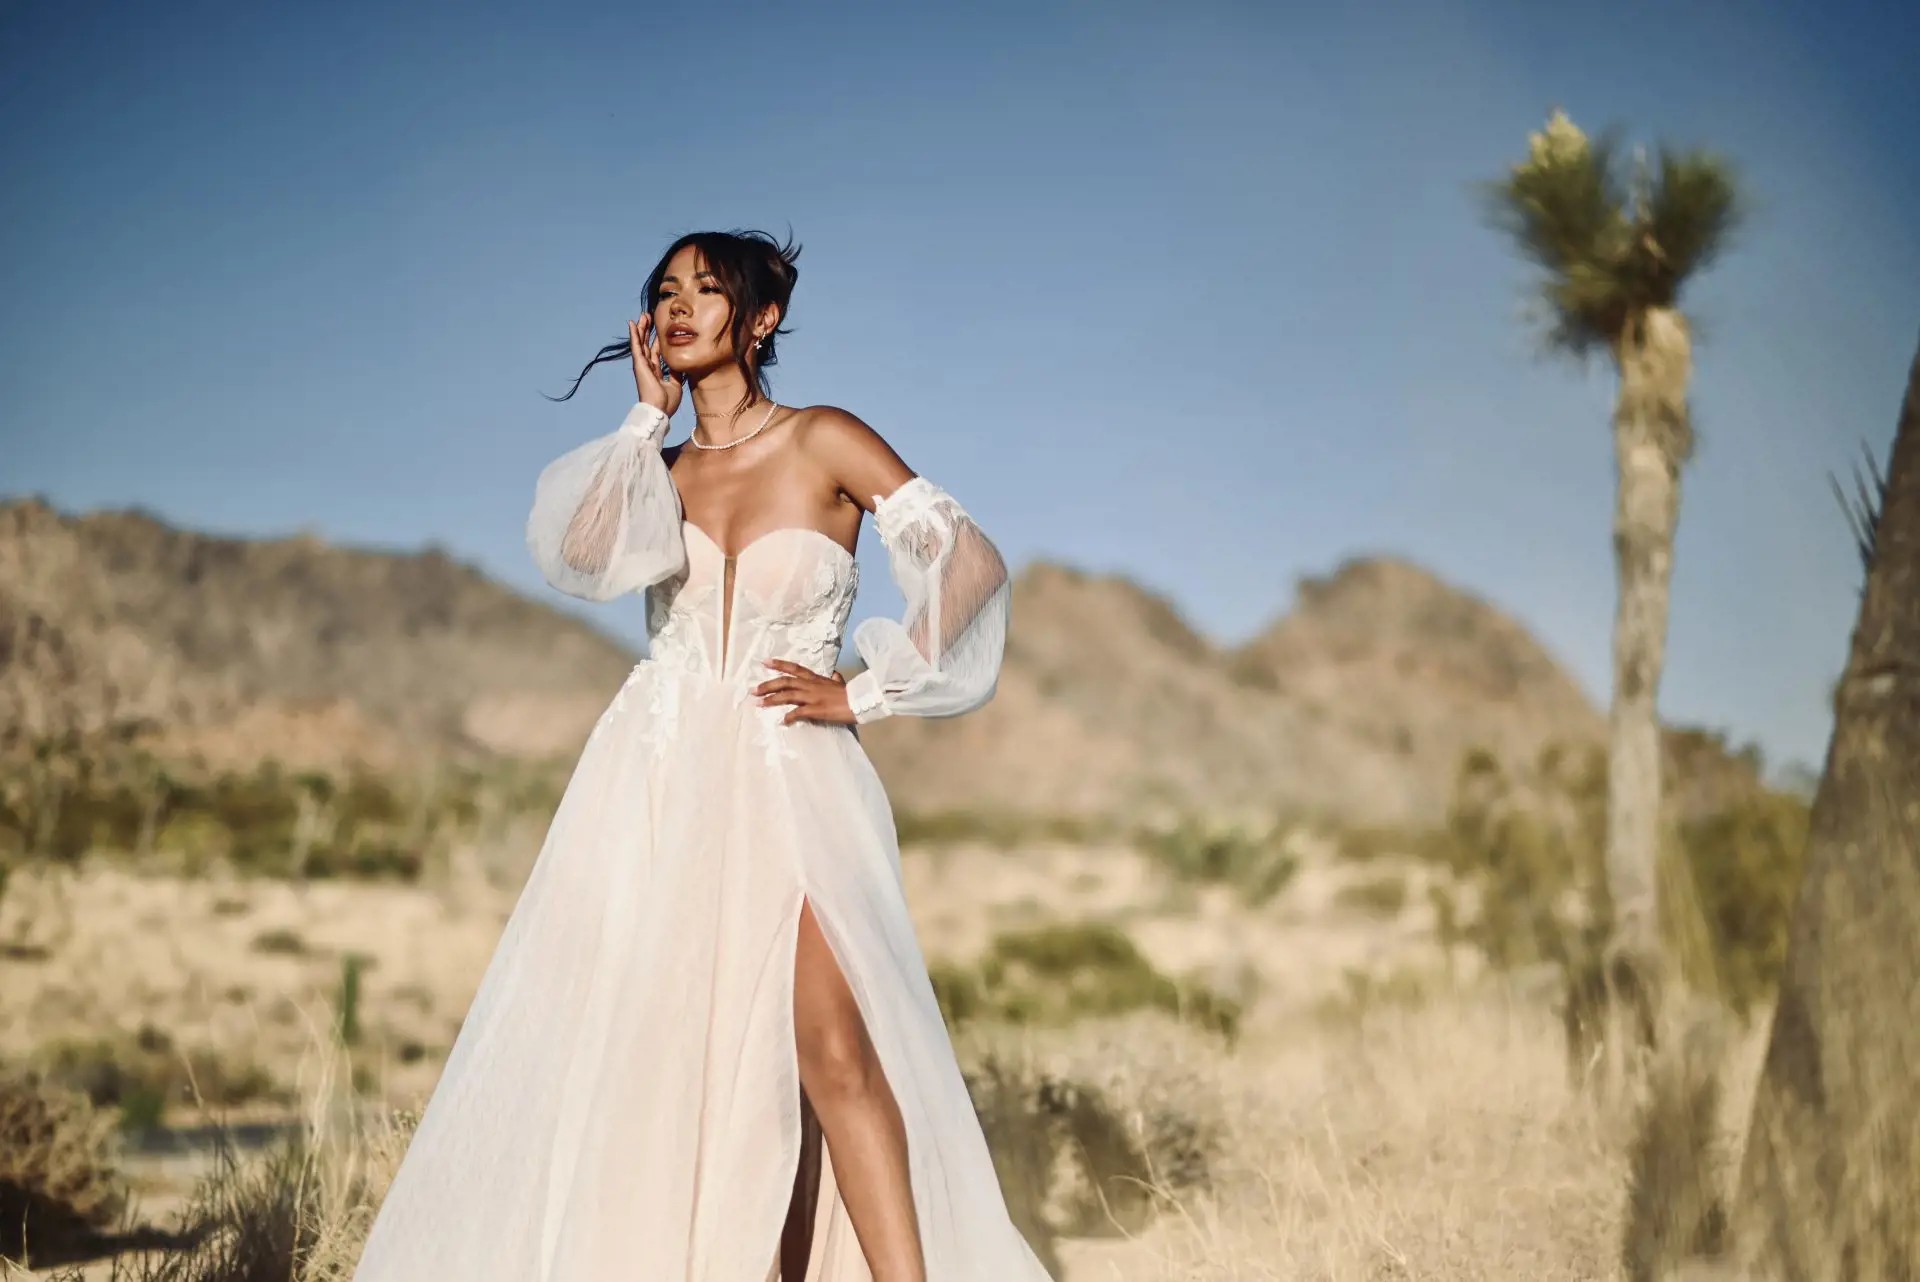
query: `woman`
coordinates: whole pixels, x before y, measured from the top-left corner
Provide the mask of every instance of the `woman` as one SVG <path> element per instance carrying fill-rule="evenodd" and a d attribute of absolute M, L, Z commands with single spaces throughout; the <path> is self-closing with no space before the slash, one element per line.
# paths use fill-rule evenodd
<path fill-rule="evenodd" d="M 645 590 L 650 647 L 594 728 L 362 1254 L 357 1282 L 761 1282 L 1033 1282 L 1048 1276 L 1010 1219 L 909 919 L 890 804 L 853 728 L 888 715 L 953 716 L 985 703 L 996 687 L 1011 595 L 1003 558 L 951 495 L 911 471 L 876 432 L 844 409 L 777 405 L 765 378 L 796 277 L 794 248 L 753 233 L 696 233 L 676 240 L 647 279 L 648 314 L 586 366 L 630 356 L 639 399 L 617 430 L 559 457 L 540 475 L 527 532 L 532 554 L 555 587 L 594 600 Z M 906 604 L 905 618 L 864 620 L 852 637 L 866 669 L 844 683 L 833 671 L 860 576 L 854 550 L 862 510 L 871 511 Z M 697 422 L 683 446 L 661 448 L 670 417 L 689 393 Z"/>

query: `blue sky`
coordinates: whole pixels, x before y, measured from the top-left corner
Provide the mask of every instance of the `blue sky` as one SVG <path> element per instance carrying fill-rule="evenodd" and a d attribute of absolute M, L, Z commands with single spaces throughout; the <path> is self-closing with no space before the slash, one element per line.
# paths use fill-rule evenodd
<path fill-rule="evenodd" d="M 1740 165 L 1758 205 L 1736 248 L 1685 299 L 1701 326 L 1695 401 L 1703 448 L 1685 478 L 1664 711 L 1762 743 L 1772 758 L 1820 761 L 1860 573 L 1825 475 L 1886 446 L 1920 325 L 1920 167 L 1911 148 L 1920 24 L 1910 5 L 1262 5 L 684 6 L 425 4 L 79 6 L 15 2 L 0 13 L 0 494 L 41 493 L 67 510 L 138 504 L 186 526 L 251 535 L 309 529 L 345 542 L 412 549 L 434 541 L 552 602 L 520 543 L 533 477 L 550 456 L 615 424 L 633 395 L 625 369 L 602 366 L 568 404 L 546 402 L 637 310 L 644 274 L 672 235 L 700 226 L 790 228 L 805 247 L 775 392 L 784 402 L 846 405 L 971 508 L 1016 564 L 1041 556 L 1126 575 L 1170 597 L 1217 640 L 1240 641 L 1288 606 L 1296 580 L 1368 552 L 1404 553 L 1521 616 L 1600 700 L 1606 691 L 1612 594 L 1610 370 L 1542 359 L 1522 316 L 1529 271 L 1482 222 L 1470 184 L 1501 172 L 1556 103 L 1586 126 L 1722 149 Z M 629 638 L 642 628 L 637 601 L 581 609 Z M 856 618 L 899 608 L 885 573 L 870 573 Z M 869 528 L 862 560 L 884 564 Z"/>

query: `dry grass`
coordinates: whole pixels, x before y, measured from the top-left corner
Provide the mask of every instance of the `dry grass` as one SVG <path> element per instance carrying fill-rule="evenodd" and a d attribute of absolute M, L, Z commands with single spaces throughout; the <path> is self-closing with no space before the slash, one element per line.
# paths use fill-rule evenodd
<path fill-rule="evenodd" d="M 1611 1109 L 1571 1089 L 1554 1012 L 1485 993 L 1449 996 L 1421 1007 L 1372 1009 L 1348 1021 L 1310 1020 L 1227 1053 L 1218 1041 L 1155 1016 L 1041 1032 L 970 1032 L 960 1044 L 969 1064 L 994 1051 L 1097 1096 L 1149 1161 L 1140 1198 L 1113 1198 L 1114 1211 L 1100 1224 L 1081 1169 L 1060 1172 L 1050 1211 L 1068 1213 L 1078 1235 L 1058 1240 L 1061 1282 L 1108 1282 L 1421 1278 L 1531 1282 L 1619 1277 L 1634 1113 L 1627 1105 Z M 406 1118 L 355 1107 L 340 1086 L 342 1068 L 331 1066 L 306 1086 L 310 1107 L 301 1148 L 216 1171 L 187 1218 L 205 1238 L 191 1253 L 88 1269 L 87 1278 L 139 1282 L 226 1282 L 272 1260 L 298 1261 L 297 1280 L 345 1279 L 408 1134 Z"/>
<path fill-rule="evenodd" d="M 1159 863 L 1123 846 L 1038 845 L 1018 853 L 965 843 L 907 856 L 910 900 L 930 908 L 918 923 L 931 960 L 980 957 L 1013 904 L 1030 903 L 1049 921 L 1105 921 L 1124 928 L 1156 966 L 1175 973 L 1252 974 L 1249 1014 L 1235 1045 L 1155 1013 L 1057 1028 L 963 1028 L 958 1043 L 977 1084 L 985 1056 L 998 1054 L 1012 1099 L 1052 1083 L 1034 1115 L 1050 1128 L 1042 1218 L 1064 1282 L 1301 1278 L 1563 1279 L 1620 1278 L 1639 1103 L 1584 1094 L 1569 1082 L 1563 1029 L 1552 998 L 1463 966 L 1450 979 L 1417 894 L 1394 921 L 1342 901 L 1344 888 L 1388 870 L 1309 850 L 1281 896 L 1254 907 L 1231 887 L 1204 886 L 1184 907 Z M 0 1001 L 0 1042 L 124 1026 L 133 1008 L 155 1013 L 183 1046 L 249 1033 L 286 1091 L 307 1108 L 299 1149 L 215 1166 L 196 1195 L 148 1202 L 157 1228 L 186 1228 L 202 1246 L 85 1267 L 87 1282 L 229 1282 L 239 1261 L 285 1263 L 296 1279 L 345 1279 L 410 1130 L 364 1092 L 377 1082 L 389 1103 L 415 1105 L 433 1084 L 446 1043 L 496 938 L 512 891 L 477 880 L 456 888 L 156 881 L 98 871 L 13 899 L 11 910 L 63 900 L 66 926 L 46 934 L 44 959 L 10 962 Z M 373 959 L 361 1005 L 373 1034 L 349 1066 L 327 1042 L 343 955 L 364 951 Z M 1744 1116 L 1759 1041 L 1748 1038 L 1725 1077 L 1723 1116 Z M 428 1044 L 410 1057 L 404 1033 Z"/>
<path fill-rule="evenodd" d="M 1609 1115 L 1568 1086 L 1557 1026 L 1550 1013 L 1485 996 L 1448 998 L 1420 1008 L 1374 1008 L 1346 1026 L 1321 1022 L 1316 1033 L 1251 1045 L 1213 1068 L 1213 1081 L 1235 1126 L 1211 1193 L 1173 1199 L 1177 1211 L 1123 1247 L 1105 1246 L 1075 1254 L 1073 1279 L 1304 1279 L 1302 1278 L 1585 1279 L 1616 1276 L 1624 1209 L 1626 1119 Z"/>

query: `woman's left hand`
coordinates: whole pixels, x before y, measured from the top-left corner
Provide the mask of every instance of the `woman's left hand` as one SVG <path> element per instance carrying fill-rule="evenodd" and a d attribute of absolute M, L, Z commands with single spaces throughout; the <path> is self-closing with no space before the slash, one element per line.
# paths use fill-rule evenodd
<path fill-rule="evenodd" d="M 802 665 L 782 659 L 768 659 L 765 664 L 783 674 L 767 680 L 752 688 L 760 705 L 794 705 L 782 720 L 783 725 L 805 720 L 837 724 L 854 724 L 856 720 L 849 706 L 844 679 L 838 672 L 823 676 Z"/>

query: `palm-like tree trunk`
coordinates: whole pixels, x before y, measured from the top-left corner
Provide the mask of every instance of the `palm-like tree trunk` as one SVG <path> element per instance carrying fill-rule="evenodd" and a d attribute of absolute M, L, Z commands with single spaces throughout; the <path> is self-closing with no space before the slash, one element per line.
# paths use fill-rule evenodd
<path fill-rule="evenodd" d="M 1771 1038 L 1753 1111 L 1741 1183 L 1742 1249 L 1755 1276 L 1794 1279 L 1920 1279 L 1920 355 L 1915 358 L 1895 439 L 1871 563 L 1846 669 L 1836 695 L 1834 729 L 1812 813 L 1806 876 L 1796 904 Z"/>
<path fill-rule="evenodd" d="M 1656 891 L 1662 792 L 1660 726 L 1656 699 L 1665 657 L 1674 543 L 1679 507 L 1679 472 L 1691 445 L 1686 396 L 1692 363 L 1686 321 L 1676 309 L 1658 308 L 1646 311 L 1628 323 L 1614 347 L 1619 373 L 1619 395 L 1614 417 L 1617 487 L 1614 545 L 1617 571 L 1605 864 L 1617 955 L 1632 966 L 1631 978 L 1639 985 L 1656 985 L 1662 974 Z"/>

